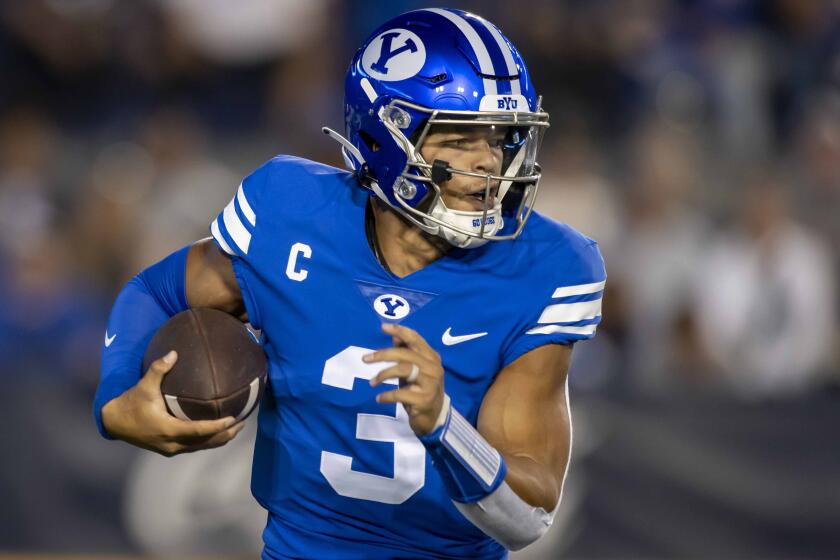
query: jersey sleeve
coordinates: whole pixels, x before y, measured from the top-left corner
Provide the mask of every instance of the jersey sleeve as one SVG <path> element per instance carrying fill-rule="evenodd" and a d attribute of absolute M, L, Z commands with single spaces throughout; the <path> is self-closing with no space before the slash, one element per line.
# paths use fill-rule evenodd
<path fill-rule="evenodd" d="M 526 316 L 515 334 L 503 350 L 503 368 L 529 351 L 547 344 L 568 344 L 593 338 L 601 320 L 602 298 L 606 277 L 604 263 L 596 242 L 589 240 L 586 244 L 577 250 L 565 255 L 556 265 L 556 273 L 546 275 L 552 283 L 545 288 L 535 290 L 536 300 L 532 300 Z"/>
<path fill-rule="evenodd" d="M 269 187 L 272 165 L 270 161 L 254 171 L 242 181 L 231 200 L 210 224 L 210 232 L 217 246 L 231 258 L 234 271 L 251 324 L 257 329 L 261 328 L 259 311 L 250 286 L 257 275 L 253 252 L 254 241 L 257 231 L 260 209 L 265 207 L 266 191 Z"/>
<path fill-rule="evenodd" d="M 259 202 L 267 180 L 268 171 L 267 167 L 263 166 L 244 179 L 231 200 L 210 225 L 210 230 L 213 238 L 220 248 L 230 256 L 247 257 L 256 228 L 258 218 L 255 209 L 260 207 Z"/>

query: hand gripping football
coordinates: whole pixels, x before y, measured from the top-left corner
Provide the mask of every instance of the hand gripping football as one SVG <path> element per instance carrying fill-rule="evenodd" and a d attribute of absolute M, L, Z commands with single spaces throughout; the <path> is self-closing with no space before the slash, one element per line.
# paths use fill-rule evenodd
<path fill-rule="evenodd" d="M 229 314 L 209 308 L 196 308 L 182 312 L 169 319 L 156 333 L 149 344 L 144 356 L 143 371 L 147 371 L 151 363 L 173 350 L 178 352 L 178 360 L 162 380 L 161 388 L 168 411 L 175 417 L 185 420 L 215 419 L 230 416 L 240 420 L 246 418 L 255 407 L 262 395 L 267 377 L 267 359 L 262 347 L 256 342 L 243 323 Z"/>

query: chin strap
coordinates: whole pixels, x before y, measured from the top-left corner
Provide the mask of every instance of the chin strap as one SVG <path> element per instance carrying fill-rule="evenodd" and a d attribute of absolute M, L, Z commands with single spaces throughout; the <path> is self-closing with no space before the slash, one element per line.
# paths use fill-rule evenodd
<path fill-rule="evenodd" d="M 501 211 L 501 206 L 500 202 L 494 202 L 494 207 L 492 211 L 484 212 L 458 211 L 447 208 L 442 198 L 438 198 L 429 211 L 429 216 L 446 223 L 467 231 L 471 230 L 477 235 L 473 236 L 465 234 L 444 226 L 439 226 L 439 235 L 455 247 L 466 249 L 476 248 L 484 245 L 489 241 L 488 237 L 493 235 L 504 226 Z M 483 226 L 485 237 L 477 237 Z"/>

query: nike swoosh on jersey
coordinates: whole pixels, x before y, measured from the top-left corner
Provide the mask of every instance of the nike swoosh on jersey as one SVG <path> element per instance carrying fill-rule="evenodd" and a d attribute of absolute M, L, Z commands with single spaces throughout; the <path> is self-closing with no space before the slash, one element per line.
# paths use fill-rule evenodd
<path fill-rule="evenodd" d="M 454 336 L 451 333 L 451 326 L 442 334 L 442 341 L 444 345 L 450 346 L 469 341 L 482 337 L 488 334 L 488 332 L 477 333 Z"/>
<path fill-rule="evenodd" d="M 115 334 L 110 337 L 109 338 L 108 334 L 106 330 L 105 337 L 105 347 L 109 347 L 114 341 L 117 335 Z"/>

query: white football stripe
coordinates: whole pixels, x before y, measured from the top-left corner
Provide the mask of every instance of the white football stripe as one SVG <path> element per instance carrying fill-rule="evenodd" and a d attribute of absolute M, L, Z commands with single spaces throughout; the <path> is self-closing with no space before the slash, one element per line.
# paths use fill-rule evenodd
<path fill-rule="evenodd" d="M 223 214 L 224 224 L 230 236 L 242 252 L 247 254 L 251 239 L 251 235 L 242 223 L 236 212 L 233 199 L 225 208 Z"/>
<path fill-rule="evenodd" d="M 256 402 L 259 393 L 260 379 L 256 378 L 250 383 L 249 394 L 248 399 L 244 407 L 240 413 L 236 416 L 236 421 L 242 420 L 251 410 Z"/>
<path fill-rule="evenodd" d="M 601 304 L 602 300 L 600 298 L 592 301 L 563 304 L 554 304 L 546 307 L 538 320 L 539 324 L 554 323 L 571 323 L 595 318 L 601 314 Z"/>
<path fill-rule="evenodd" d="M 235 253 L 232 249 L 227 243 L 221 233 L 218 223 L 218 218 L 212 222 L 211 227 L 211 233 L 214 238 L 225 252 L 230 255 L 235 255 Z"/>
<path fill-rule="evenodd" d="M 172 395 L 164 395 L 167 405 L 174 416 L 182 420 L 189 421 L 191 420 L 184 412 L 180 406 L 177 397 Z"/>
<path fill-rule="evenodd" d="M 474 28 L 462 17 L 444 9 L 432 8 L 426 10 L 437 14 L 447 19 L 459 28 L 470 44 L 478 61 L 481 73 L 487 75 L 496 75 L 488 50 L 486 46 Z M 497 89 L 495 80 L 485 78 L 483 81 L 485 91 L 484 95 L 497 95 Z"/>
<path fill-rule="evenodd" d="M 252 209 L 245 196 L 243 186 L 241 183 L 236 195 L 241 209 L 246 218 L 251 225 L 254 226 L 256 225 L 256 218 L 255 213 Z"/>
<path fill-rule="evenodd" d="M 526 334 L 553 334 L 557 333 L 570 334 L 591 335 L 595 333 L 597 325 L 593 324 L 592 325 L 580 326 L 549 325 L 532 329 L 526 332 Z"/>
<path fill-rule="evenodd" d="M 503 55 L 507 69 L 507 75 L 512 76 L 518 76 L 518 70 L 514 61 L 510 47 L 495 26 L 483 19 L 478 18 L 481 23 L 487 28 L 497 43 Z M 510 81 L 512 90 L 512 94 L 516 95 L 521 94 L 520 81 L 518 77 Z"/>
<path fill-rule="evenodd" d="M 578 285 L 562 287 L 557 288 L 551 298 L 556 298 L 593 293 L 603 290 L 606 281 L 604 281 L 594 283 Z"/>

